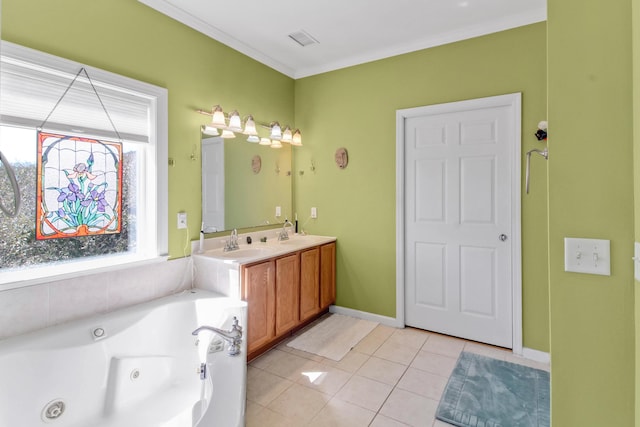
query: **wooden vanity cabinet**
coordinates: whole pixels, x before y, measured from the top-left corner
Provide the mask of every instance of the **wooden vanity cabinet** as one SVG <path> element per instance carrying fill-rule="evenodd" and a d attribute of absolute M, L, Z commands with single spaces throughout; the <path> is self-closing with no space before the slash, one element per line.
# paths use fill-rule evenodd
<path fill-rule="evenodd" d="M 299 324 L 300 280 L 300 270 L 298 253 L 276 259 L 275 304 L 275 335 L 279 336 L 289 331 Z"/>
<path fill-rule="evenodd" d="M 335 303 L 336 297 L 336 242 L 332 242 L 327 244 L 320 246 L 320 311 L 327 309 L 331 304 Z"/>
<path fill-rule="evenodd" d="M 300 320 L 304 321 L 319 313 L 320 307 L 320 250 L 318 246 L 314 248 L 300 252 Z"/>
<path fill-rule="evenodd" d="M 275 321 L 276 301 L 275 296 L 276 288 L 275 275 L 276 261 L 268 261 L 257 264 L 242 267 L 242 297 L 247 303 L 247 311 L 248 323 L 246 332 L 247 346 L 247 350 L 249 354 L 272 341 L 275 337 Z"/>
<path fill-rule="evenodd" d="M 242 297 L 248 304 L 248 324 L 246 330 L 248 361 L 268 349 L 288 334 L 312 320 L 335 302 L 335 258 L 336 246 L 333 242 L 327 244 L 306 249 L 269 260 L 241 267 Z"/>

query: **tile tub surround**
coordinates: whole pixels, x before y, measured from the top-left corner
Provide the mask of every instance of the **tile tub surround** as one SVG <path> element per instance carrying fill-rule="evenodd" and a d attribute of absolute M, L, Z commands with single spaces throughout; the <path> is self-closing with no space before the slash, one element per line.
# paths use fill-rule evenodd
<path fill-rule="evenodd" d="M 334 361 L 287 347 L 285 342 L 251 362 L 248 369 L 247 402 L 247 427 L 343 426 L 348 427 L 368 426 L 377 427 L 389 426 L 444 427 L 449 425 L 435 420 L 436 408 L 460 353 L 466 351 L 549 371 L 549 365 L 514 356 L 509 350 L 411 328 L 399 329 L 379 325 L 339 362 Z"/>
<path fill-rule="evenodd" d="M 3 291 L 0 287 L 0 339 L 25 333 L 96 314 L 101 314 L 175 293 L 191 287 L 191 258 L 181 258 L 173 260 L 98 274 L 94 274 Z"/>

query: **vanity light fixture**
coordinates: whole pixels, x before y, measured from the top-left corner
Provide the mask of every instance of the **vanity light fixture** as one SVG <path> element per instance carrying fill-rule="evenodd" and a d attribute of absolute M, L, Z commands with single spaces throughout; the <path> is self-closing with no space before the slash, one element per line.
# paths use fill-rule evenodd
<path fill-rule="evenodd" d="M 242 133 L 248 136 L 247 141 L 251 143 L 260 143 L 260 145 L 268 145 L 274 148 L 278 148 L 282 147 L 282 143 L 288 143 L 293 146 L 302 146 L 301 137 L 301 133 L 299 129 L 292 131 L 291 127 L 288 125 L 283 128 L 276 120 L 268 124 L 255 121 L 253 116 L 248 114 L 243 121 L 237 110 L 233 110 L 230 114 L 226 115 L 220 105 L 216 105 L 209 111 L 197 110 L 198 113 L 213 117 L 210 123 L 201 127 L 202 134 L 213 136 L 220 136 L 226 139 L 236 137 L 235 133 Z M 261 138 L 258 132 L 258 127 L 269 130 L 269 138 Z"/>
<path fill-rule="evenodd" d="M 229 114 L 229 124 L 227 128 L 229 131 L 234 132 L 242 132 L 243 130 L 240 116 L 237 110 L 234 110 L 233 112 Z"/>
<path fill-rule="evenodd" d="M 224 113 L 220 105 L 217 105 L 213 107 L 212 112 L 212 119 L 211 126 L 216 128 L 221 129 L 226 127 L 226 121 Z"/>
<path fill-rule="evenodd" d="M 221 136 L 224 139 L 228 139 L 235 138 L 236 136 L 231 130 L 227 129 L 223 129 Z"/>
<path fill-rule="evenodd" d="M 217 128 L 214 127 L 210 125 L 203 125 L 202 128 L 202 133 L 209 136 L 219 136 L 220 134 Z"/>
<path fill-rule="evenodd" d="M 246 135 L 253 136 L 257 136 L 258 134 L 256 127 L 255 122 L 252 115 L 248 115 L 245 123 L 245 127 L 243 133 Z"/>
<path fill-rule="evenodd" d="M 281 140 L 282 142 L 291 143 L 292 141 L 292 132 L 289 126 L 286 126 L 282 134 L 282 138 Z"/>
<path fill-rule="evenodd" d="M 270 146 L 272 148 L 282 148 L 282 145 L 280 141 L 278 140 L 273 140 Z"/>
<path fill-rule="evenodd" d="M 291 145 L 298 146 L 302 146 L 302 140 L 301 133 L 299 129 L 296 129 L 293 134 L 292 137 Z"/>
<path fill-rule="evenodd" d="M 280 141 L 282 138 L 282 133 L 281 128 L 278 122 L 273 122 L 271 125 L 270 139 Z"/>

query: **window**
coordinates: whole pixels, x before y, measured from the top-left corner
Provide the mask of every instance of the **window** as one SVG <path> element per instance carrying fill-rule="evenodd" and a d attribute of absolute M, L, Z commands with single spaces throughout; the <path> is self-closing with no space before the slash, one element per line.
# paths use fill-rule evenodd
<path fill-rule="evenodd" d="M 167 90 L 161 88 L 2 41 L 0 72 L 0 150 L 12 166 L 20 187 L 22 207 L 17 217 L 12 218 L 0 213 L 0 284 L 4 288 L 21 286 L 133 263 L 160 259 L 167 254 Z M 12 207 L 13 193 L 4 165 L 0 165 L 0 198 L 5 206 Z M 91 80 L 81 75 L 70 85 L 83 66 Z"/>

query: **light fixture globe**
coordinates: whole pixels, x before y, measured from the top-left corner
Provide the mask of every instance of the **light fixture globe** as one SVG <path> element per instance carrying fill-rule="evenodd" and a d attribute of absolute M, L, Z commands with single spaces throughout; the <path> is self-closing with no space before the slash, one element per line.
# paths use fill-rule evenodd
<path fill-rule="evenodd" d="M 275 122 L 271 124 L 271 128 L 270 139 L 280 141 L 282 138 L 282 133 L 281 128 L 278 122 Z"/>
<path fill-rule="evenodd" d="M 229 114 L 229 122 L 228 129 L 233 132 L 242 132 L 243 130 L 240 116 L 237 110 L 235 110 Z"/>
<path fill-rule="evenodd" d="M 296 129 L 292 137 L 291 145 L 298 146 L 302 146 L 302 140 L 301 133 L 299 129 Z"/>
<path fill-rule="evenodd" d="M 264 138 L 260 138 L 260 142 L 259 143 L 260 145 L 269 146 L 271 145 L 271 140 L 268 138 L 262 137 Z"/>
<path fill-rule="evenodd" d="M 282 142 L 291 143 L 292 141 L 292 132 L 290 127 L 288 126 L 286 126 L 283 132 L 282 137 Z"/>
<path fill-rule="evenodd" d="M 254 119 L 252 115 L 249 115 L 246 120 L 245 127 L 243 133 L 246 135 L 252 136 L 256 136 L 258 135 Z"/>
<path fill-rule="evenodd" d="M 226 127 L 226 121 L 224 113 L 220 105 L 215 105 L 217 106 L 213 107 L 212 114 L 212 121 L 210 125 L 211 127 L 215 127 L 216 128 L 221 129 Z"/>
<path fill-rule="evenodd" d="M 273 140 L 270 146 L 272 148 L 282 148 L 282 146 L 281 142 L 277 140 Z"/>
<path fill-rule="evenodd" d="M 231 130 L 227 129 L 223 129 L 221 136 L 224 139 L 228 139 L 235 138 L 236 136 Z"/>
<path fill-rule="evenodd" d="M 253 143 L 257 143 L 260 142 L 260 138 L 256 135 L 251 135 L 247 138 L 247 142 Z"/>

